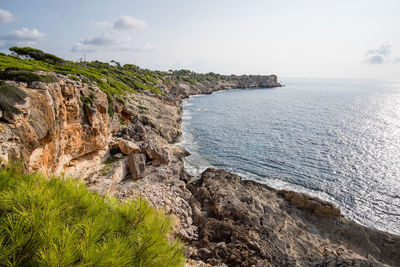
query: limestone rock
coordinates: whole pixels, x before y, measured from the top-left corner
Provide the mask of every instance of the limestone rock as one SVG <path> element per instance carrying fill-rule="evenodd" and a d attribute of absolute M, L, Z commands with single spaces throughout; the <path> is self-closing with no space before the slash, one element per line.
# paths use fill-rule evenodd
<path fill-rule="evenodd" d="M 118 146 L 123 154 L 128 155 L 129 155 L 141 152 L 140 151 L 140 148 L 134 143 L 130 141 L 122 139 L 120 139 L 118 143 Z"/>
<path fill-rule="evenodd" d="M 277 194 L 284 196 L 290 203 L 298 208 L 308 209 L 316 215 L 325 216 L 340 216 L 341 212 L 336 206 L 328 202 L 309 196 L 310 195 L 285 190 L 281 190 Z"/>
<path fill-rule="evenodd" d="M 136 180 L 142 178 L 142 173 L 143 173 L 145 169 L 146 157 L 144 154 L 132 154 L 128 156 L 126 160 L 127 161 L 127 165 L 129 169 L 132 179 Z"/>
<path fill-rule="evenodd" d="M 170 156 L 168 151 L 163 147 L 157 146 L 154 144 L 150 142 L 148 142 L 145 148 L 146 153 L 151 160 L 152 158 L 152 164 L 153 166 L 157 166 L 163 164 L 168 165 L 170 162 Z"/>
<path fill-rule="evenodd" d="M 28 86 L 30 87 L 28 88 L 34 89 L 47 90 L 48 88 L 47 83 L 38 81 L 35 81 L 31 82 Z"/>
<path fill-rule="evenodd" d="M 400 260 L 400 255 L 395 252 L 400 250 L 400 237 L 364 227 L 348 220 L 341 216 L 339 210 L 330 203 L 302 194 L 289 191 L 278 191 L 267 186 L 251 181 L 244 181 L 238 176 L 224 171 L 209 168 L 201 174 L 201 179 L 187 186 L 192 193 L 191 205 L 193 212 L 193 221 L 199 230 L 199 239 L 190 243 L 203 252 L 191 257 L 196 260 L 201 260 L 214 265 L 226 264 L 231 266 L 373 266 L 396 265 Z"/>
<path fill-rule="evenodd" d="M 53 174 L 68 173 L 68 167 L 72 159 L 77 158 L 106 149 L 108 136 L 108 118 L 107 109 L 100 111 L 96 109 L 97 105 L 108 106 L 107 95 L 95 86 L 91 91 L 97 96 L 90 109 L 84 107 L 80 99 L 81 94 L 89 95 L 88 85 L 79 85 L 67 84 L 62 79 L 58 82 L 45 84 L 32 82 L 27 89 L 26 83 L 13 83 L 27 96 L 23 102 L 14 105 L 19 111 L 17 116 L 14 116 L 13 120 L 7 120 L 7 124 L 14 137 L 10 141 L 0 143 L 0 150 L 4 158 L 18 158 L 26 161 L 28 170 L 33 171 L 41 171 L 45 174 Z M 13 149 L 7 143 L 13 143 Z M 87 173 L 83 169 L 81 173 Z"/>
<path fill-rule="evenodd" d="M 117 184 L 121 182 L 128 174 L 128 171 L 127 162 L 128 161 L 120 159 L 116 164 L 113 165 L 115 166 L 113 170 L 111 171 L 113 172 L 111 177 L 110 178 L 114 184 Z"/>

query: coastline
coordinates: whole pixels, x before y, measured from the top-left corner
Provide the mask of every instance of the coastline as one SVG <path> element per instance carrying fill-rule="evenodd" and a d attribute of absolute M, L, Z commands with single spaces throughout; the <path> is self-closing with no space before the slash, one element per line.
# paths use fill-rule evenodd
<path fill-rule="evenodd" d="M 40 84 L 13 83 L 29 95 L 30 101 L 18 107 L 24 115 L 17 116 L 12 124 L 2 123 L 2 132 L 0 148 L 3 157 L 10 157 L 17 148 L 26 158 L 28 171 L 40 171 L 46 174 L 63 174 L 83 179 L 90 190 L 103 194 L 113 194 L 123 201 L 139 195 L 144 197 L 156 208 L 161 209 L 175 218 L 175 235 L 187 243 L 187 255 L 189 259 L 198 260 L 217 266 L 229 265 L 290 266 L 300 265 L 304 266 L 340 264 L 385 264 L 394 265 L 400 262 L 400 237 L 361 226 L 344 218 L 336 207 L 330 203 L 291 191 L 279 190 L 251 181 L 242 181 L 240 177 L 222 170 L 207 169 L 196 182 L 183 170 L 184 158 L 189 153 L 177 143 L 182 136 L 183 100 L 191 95 L 206 94 L 225 89 L 236 89 L 242 87 L 239 82 L 223 81 L 193 85 L 184 82 L 173 86 L 165 84 L 166 96 L 147 93 L 135 94 L 124 103 L 116 102 L 114 115 L 110 117 L 107 111 L 107 96 L 96 87 L 90 88 L 86 84 L 58 74 L 58 83 Z M 94 89 L 96 96 L 94 103 L 89 105 L 83 102 L 81 96 L 89 96 Z M 32 140 L 33 145 L 27 146 L 14 138 L 15 132 L 24 140 Z M 145 158 L 144 169 L 138 168 L 135 154 Z M 270 87 L 279 86 L 274 75 Z M 50 140 L 38 142 L 46 135 Z M 82 151 L 82 135 L 85 146 Z M 62 121 L 55 123 L 57 116 Z"/>
<path fill-rule="evenodd" d="M 267 184 L 255 181 L 251 179 L 244 179 L 237 174 L 219 169 L 217 169 L 211 166 L 199 175 L 198 180 L 189 182 L 188 186 L 193 195 L 197 194 L 198 187 L 204 187 L 204 183 L 212 183 L 217 183 L 219 186 L 212 186 L 213 189 L 207 188 L 208 193 L 212 194 L 229 196 L 228 204 L 226 204 L 227 196 L 217 200 L 213 199 L 209 200 L 202 199 L 193 206 L 193 210 L 201 210 L 198 215 L 195 213 L 193 217 L 200 231 L 200 241 L 194 242 L 195 246 L 201 249 L 207 246 L 208 250 L 195 253 L 191 257 L 200 260 L 207 261 L 212 264 L 219 264 L 223 263 L 219 254 L 227 251 L 225 242 L 223 238 L 217 242 L 209 242 L 209 238 L 219 234 L 214 232 L 210 235 L 210 228 L 218 227 L 213 220 L 211 227 L 207 225 L 210 217 L 216 218 L 220 222 L 233 221 L 232 225 L 224 227 L 234 232 L 232 226 L 241 224 L 241 220 L 238 221 L 237 215 L 232 216 L 226 209 L 225 204 L 234 211 L 238 209 L 248 209 L 239 203 L 238 207 L 232 207 L 231 202 L 235 202 L 235 197 L 233 192 L 239 192 L 243 190 L 242 188 L 236 188 L 227 193 L 226 190 L 222 193 L 220 188 L 226 188 L 232 179 L 238 179 L 241 186 L 246 187 L 250 184 L 255 188 L 260 188 L 273 192 L 277 195 L 283 197 L 291 206 L 304 211 L 303 217 L 309 218 L 311 211 L 313 218 L 313 222 L 306 223 L 306 227 L 315 227 L 316 223 L 315 219 L 323 221 L 325 225 L 331 225 L 332 229 L 328 229 L 320 225 L 318 226 L 322 232 L 329 232 L 328 238 L 332 240 L 333 247 L 324 249 L 325 260 L 322 261 L 316 257 L 309 262 L 303 261 L 304 266 L 320 264 L 322 265 L 339 264 L 359 264 L 361 265 L 366 264 L 379 265 L 383 263 L 396 264 L 400 259 L 395 258 L 394 261 L 380 258 L 381 262 L 377 260 L 378 254 L 372 255 L 374 247 L 354 244 L 347 244 L 348 248 L 340 247 L 335 247 L 335 243 L 339 244 L 344 242 L 352 243 L 351 239 L 359 239 L 357 232 L 361 231 L 366 235 L 377 235 L 379 240 L 373 241 L 376 243 L 385 243 L 387 239 L 393 236 L 397 238 L 396 247 L 400 245 L 399 241 L 400 237 L 394 234 L 367 227 L 348 219 L 342 215 L 340 210 L 330 201 L 322 200 L 321 196 L 311 196 L 305 193 L 298 193 L 306 190 L 287 189 L 283 187 L 278 189 Z M 261 264 L 260 261 L 247 261 L 247 256 L 242 258 L 239 256 L 228 263 L 232 265 L 245 261 L 249 264 Z M 295 263 L 289 260 L 284 262 L 269 258 L 268 264 L 281 265 L 294 265 Z M 228 181 L 215 181 L 209 182 L 209 175 L 213 179 L 217 179 L 221 176 L 229 176 Z M 316 202 L 322 204 L 323 213 L 318 211 L 319 208 L 312 207 Z M 340 231 L 348 231 L 349 238 L 342 234 L 336 234 Z M 249 204 L 254 200 L 253 195 L 249 192 L 250 198 L 246 203 Z M 245 215 L 240 213 L 240 217 L 245 217 L 255 215 L 250 212 Z M 210 208 L 209 204 L 203 205 L 211 202 L 220 202 L 212 205 L 216 205 Z M 281 206 L 279 211 L 284 213 L 288 211 Z M 302 251 L 302 253 L 308 254 L 313 259 L 309 251 Z M 263 238 L 259 239 L 255 238 L 257 242 L 263 242 Z M 326 259 L 333 256 L 337 259 Z M 362 242 L 370 243 L 368 239 Z M 341 228 L 335 225 L 342 224 Z M 291 251 L 296 255 L 298 252 Z M 183 121 L 181 127 L 184 129 Z M 248 227 L 248 222 L 244 224 Z M 188 98 L 183 101 L 189 101 Z M 306 221 L 302 219 L 303 224 Z M 257 225 L 257 231 L 260 225 Z M 181 141 L 178 145 L 182 145 Z M 382 250 L 381 246 L 378 250 Z"/>

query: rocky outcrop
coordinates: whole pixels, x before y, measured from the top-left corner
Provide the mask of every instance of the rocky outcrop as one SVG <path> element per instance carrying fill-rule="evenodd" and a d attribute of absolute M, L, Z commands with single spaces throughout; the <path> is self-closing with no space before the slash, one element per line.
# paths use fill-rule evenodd
<path fill-rule="evenodd" d="M 308 195 L 291 191 L 282 190 L 277 193 L 282 196 L 293 205 L 298 208 L 309 210 L 309 211 L 318 216 L 338 216 L 341 214 L 339 209 L 331 203 L 321 200 L 317 198 L 314 198 Z"/>
<path fill-rule="evenodd" d="M 173 86 L 168 90 L 169 95 L 166 99 L 170 101 L 174 101 L 186 98 L 192 95 L 203 94 L 210 94 L 216 91 L 223 90 L 227 90 L 245 88 L 265 88 L 280 87 L 281 85 L 277 80 L 277 75 L 242 75 L 240 76 L 232 75 L 226 77 L 223 79 L 218 79 L 211 81 L 206 81 L 202 83 L 194 85 L 189 83 L 181 82 Z"/>
<path fill-rule="evenodd" d="M 189 154 L 185 149 L 174 144 L 181 139 L 182 133 L 180 127 L 182 111 L 181 100 L 191 95 L 211 93 L 218 90 L 255 87 L 269 87 L 280 86 L 275 76 L 228 76 L 223 79 L 207 80 L 196 85 L 181 80 L 170 84 L 166 82 L 162 84 L 165 95 L 157 95 L 149 92 L 127 95 L 123 102 L 114 101 L 115 114 L 111 117 L 108 112 L 108 101 L 106 95 L 95 86 L 73 81 L 62 75 L 58 75 L 59 82 L 53 83 L 34 82 L 30 84 L 7 82 L 16 86 L 21 90 L 20 99 L 12 104 L 16 110 L 14 115 L 0 109 L 0 157 L 3 163 L 13 158 L 25 159 L 28 169 L 41 171 L 47 174 L 65 174 L 83 179 L 91 190 L 104 194 L 113 194 L 121 199 L 130 199 L 139 195 L 145 197 L 154 207 L 163 209 L 175 219 L 175 234 L 188 243 L 188 256 L 192 258 L 191 265 L 198 266 L 226 264 L 230 266 L 328 266 L 343 265 L 378 266 L 382 264 L 395 265 L 400 261 L 398 253 L 400 249 L 399 237 L 366 228 L 349 221 L 342 216 L 339 209 L 330 203 L 302 194 L 290 191 L 278 191 L 251 181 L 242 181 L 240 177 L 223 171 L 210 169 L 203 173 L 201 179 L 192 183 L 193 179 L 186 174 L 183 167 L 184 157 Z"/>
<path fill-rule="evenodd" d="M 289 191 L 277 191 L 269 187 L 250 181 L 244 181 L 238 176 L 221 170 L 207 169 L 196 182 L 189 187 L 193 195 L 191 202 L 194 223 L 199 228 L 199 238 L 190 244 L 198 249 L 192 249 L 192 257 L 214 265 L 224 264 L 231 266 L 367 266 L 397 265 L 400 261 L 400 256 L 397 252 L 400 247 L 400 237 L 363 227 L 344 218 L 332 204 L 305 195 Z"/>
<path fill-rule="evenodd" d="M 236 80 L 237 84 L 235 85 L 239 88 L 264 88 L 277 87 L 281 86 L 277 81 L 277 76 L 275 75 L 264 76 L 260 75 L 241 75 L 243 76 L 238 76 Z"/>
<path fill-rule="evenodd" d="M 25 103 L 21 105 L 14 105 L 18 110 L 12 120 L 1 124 L 3 130 L 0 134 L 0 153 L 4 164 L 13 158 L 24 159 L 30 171 L 40 171 L 46 174 L 59 174 L 66 171 L 72 161 L 86 155 L 107 149 L 109 133 L 108 128 L 108 104 L 106 95 L 96 87 L 90 87 L 86 84 L 61 79 L 59 82 L 47 84 L 35 82 L 28 85 L 23 83 L 11 83 L 26 93 Z M 90 104 L 81 101 L 90 94 L 96 96 Z"/>

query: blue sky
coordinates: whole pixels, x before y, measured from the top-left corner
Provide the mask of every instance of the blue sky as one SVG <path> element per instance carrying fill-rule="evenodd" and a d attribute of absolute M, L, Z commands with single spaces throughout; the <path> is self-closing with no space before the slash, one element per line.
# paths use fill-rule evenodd
<path fill-rule="evenodd" d="M 400 79 L 400 0 L 355 0 L 341 1 L 287 0 L 275 1 L 243 0 L 195 1 L 173 0 L 169 1 L 85 0 L 76 1 L 46 0 L 0 0 L 0 48 L 4 53 L 10 45 L 29 45 L 72 60 L 77 60 L 83 56 L 84 50 L 88 60 L 116 60 L 122 63 L 133 63 L 146 68 L 164 70 L 186 68 L 200 72 L 217 72 L 227 74 L 276 74 L 281 77 L 360 78 L 387 79 Z"/>

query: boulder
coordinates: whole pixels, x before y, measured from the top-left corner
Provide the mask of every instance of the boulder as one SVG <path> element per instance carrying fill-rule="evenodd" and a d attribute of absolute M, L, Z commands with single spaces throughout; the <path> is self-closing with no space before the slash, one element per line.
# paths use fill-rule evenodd
<path fill-rule="evenodd" d="M 155 145 L 151 143 L 147 143 L 146 147 L 145 148 L 146 153 L 151 160 L 152 158 L 152 164 L 153 166 L 157 166 L 162 164 L 169 165 L 170 163 L 170 157 L 169 153 L 165 148 L 158 146 Z"/>
<path fill-rule="evenodd" d="M 117 184 L 121 182 L 128 174 L 127 161 L 125 160 L 120 160 L 114 164 L 113 165 L 112 174 L 110 177 L 110 178 L 114 184 Z"/>
<path fill-rule="evenodd" d="M 134 143 L 130 141 L 122 139 L 120 139 L 118 143 L 118 146 L 123 154 L 128 155 L 129 155 L 141 152 L 140 151 L 140 148 Z"/>
<path fill-rule="evenodd" d="M 132 179 L 136 180 L 142 178 L 142 173 L 143 173 L 145 169 L 146 157 L 144 154 L 132 154 L 127 157 L 126 162 L 131 175 Z"/>

